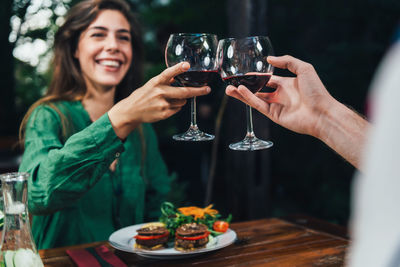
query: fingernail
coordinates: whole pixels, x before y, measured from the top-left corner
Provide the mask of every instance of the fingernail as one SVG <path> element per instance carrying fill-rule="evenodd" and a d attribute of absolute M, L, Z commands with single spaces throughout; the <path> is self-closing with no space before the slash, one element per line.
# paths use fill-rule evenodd
<path fill-rule="evenodd" d="M 190 64 L 186 62 L 184 62 L 183 64 L 182 62 L 181 68 L 184 70 L 186 70 L 190 68 Z"/>
<path fill-rule="evenodd" d="M 209 93 L 211 92 L 211 88 L 210 87 L 206 87 L 206 92 Z"/>

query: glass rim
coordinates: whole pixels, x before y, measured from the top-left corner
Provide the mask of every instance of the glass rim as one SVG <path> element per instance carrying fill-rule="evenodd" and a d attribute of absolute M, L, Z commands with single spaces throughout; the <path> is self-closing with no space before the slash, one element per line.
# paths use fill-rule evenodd
<path fill-rule="evenodd" d="M 265 38 L 269 40 L 270 42 L 270 40 L 269 36 L 265 35 L 258 35 L 254 36 L 249 36 L 240 38 L 230 37 L 221 39 L 218 41 L 225 41 L 240 40 L 244 40 L 256 38 Z"/>
<path fill-rule="evenodd" d="M 195 36 L 193 37 L 200 36 L 212 36 L 219 37 L 215 34 L 211 33 L 187 33 L 179 32 L 181 33 L 177 32 L 179 33 L 172 33 L 171 32 L 170 37 L 174 35 L 177 36 Z"/>
<path fill-rule="evenodd" d="M 7 182 L 12 181 L 24 181 L 28 179 L 29 175 L 29 173 L 25 172 L 12 172 L 8 173 L 0 174 L 0 180 L 3 181 Z"/>

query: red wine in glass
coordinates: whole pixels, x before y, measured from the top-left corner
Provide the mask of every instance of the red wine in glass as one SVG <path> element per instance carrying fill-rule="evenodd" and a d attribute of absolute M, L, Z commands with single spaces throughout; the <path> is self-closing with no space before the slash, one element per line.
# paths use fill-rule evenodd
<path fill-rule="evenodd" d="M 190 64 L 190 68 L 187 72 L 177 75 L 173 84 L 174 86 L 201 87 L 209 84 L 214 81 L 212 80 L 217 78 L 221 79 L 218 74 L 218 66 L 216 56 L 218 41 L 216 34 L 198 33 L 178 33 L 174 34 L 171 34 L 166 45 L 165 56 L 165 61 L 168 68 L 181 62 L 187 62 Z M 185 133 L 173 135 L 173 139 L 179 141 L 209 141 L 214 139 L 214 135 L 200 131 L 197 125 L 196 104 L 196 96 L 191 99 L 191 119 L 189 128 Z"/>
<path fill-rule="evenodd" d="M 201 87 L 206 85 L 215 80 L 220 79 L 220 76 L 217 70 L 213 71 L 192 71 L 188 71 L 183 73 L 176 76 L 175 75 L 175 79 L 180 85 L 184 86 L 193 87 Z"/>
<path fill-rule="evenodd" d="M 251 92 L 255 93 L 263 89 L 270 79 L 273 73 L 273 66 L 267 60 L 268 56 L 273 55 L 273 49 L 268 36 L 255 36 L 238 39 L 234 38 L 220 39 L 217 51 L 220 74 L 225 83 L 237 87 L 243 85 L 248 88 Z M 241 141 L 229 145 L 229 149 L 243 151 L 250 151 L 266 149 L 272 146 L 272 142 L 259 139 L 254 134 L 252 118 L 252 110 L 250 106 L 246 104 L 246 120 L 247 128 L 245 138 Z"/>
<path fill-rule="evenodd" d="M 232 76 L 224 78 L 223 77 L 224 82 L 230 85 L 237 87 L 240 85 L 244 85 L 246 87 L 253 93 L 255 93 L 259 91 L 267 84 L 271 77 L 271 74 L 267 73 L 261 73 L 257 74 L 251 74 Z"/>

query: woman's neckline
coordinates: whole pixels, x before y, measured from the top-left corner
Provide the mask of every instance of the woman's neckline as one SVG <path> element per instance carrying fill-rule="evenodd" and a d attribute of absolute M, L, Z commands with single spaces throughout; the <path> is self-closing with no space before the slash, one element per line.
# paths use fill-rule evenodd
<path fill-rule="evenodd" d="M 84 113 L 86 118 L 88 122 L 92 123 L 94 122 L 90 117 L 90 115 L 86 109 L 85 109 L 81 100 L 77 100 L 76 103 L 83 112 Z"/>

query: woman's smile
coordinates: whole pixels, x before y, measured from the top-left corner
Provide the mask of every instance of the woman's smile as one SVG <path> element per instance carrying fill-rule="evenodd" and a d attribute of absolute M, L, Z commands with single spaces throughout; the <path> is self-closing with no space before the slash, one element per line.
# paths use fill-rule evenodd
<path fill-rule="evenodd" d="M 100 64 L 100 65 L 113 68 L 117 68 L 121 66 L 122 63 L 118 60 L 104 59 L 100 60 L 96 60 L 96 63 Z"/>
<path fill-rule="evenodd" d="M 122 60 L 114 59 L 96 59 L 95 62 L 97 64 L 104 68 L 104 71 L 107 72 L 118 72 L 120 69 L 123 63 L 123 61 Z"/>

